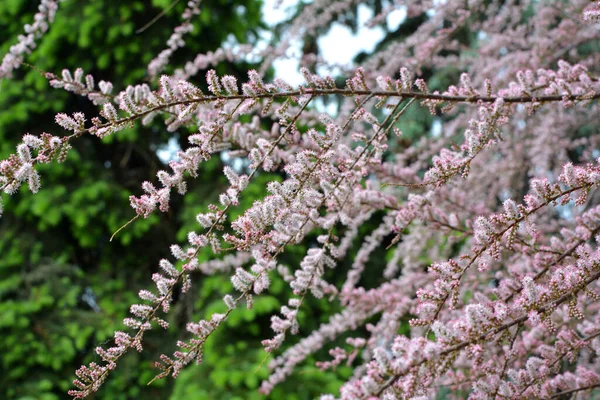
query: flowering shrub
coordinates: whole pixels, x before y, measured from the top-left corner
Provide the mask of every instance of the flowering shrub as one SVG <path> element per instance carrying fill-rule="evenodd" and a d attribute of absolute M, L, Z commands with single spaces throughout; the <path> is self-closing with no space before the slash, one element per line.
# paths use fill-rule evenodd
<path fill-rule="evenodd" d="M 262 51 L 241 46 L 200 55 L 169 75 L 163 74 L 175 52 L 180 51 L 202 5 L 191 0 L 165 49 L 148 66 L 149 81 L 117 90 L 117 83 L 99 81 L 76 66 L 57 75 L 46 73 L 50 85 L 88 98 L 99 109 L 96 115 L 57 113 L 54 134 L 24 135 L 14 154 L 0 163 L 0 188 L 12 195 L 25 183 L 34 194 L 44 181 L 36 169 L 39 163 L 60 162 L 68 158 L 72 142 L 89 133 L 102 139 L 135 124 L 162 119 L 170 133 L 187 125 L 198 129 L 166 170 L 158 171 L 155 182 L 140 182 L 142 194 L 129 197 L 135 220 L 169 210 L 171 197 L 186 195 L 186 181 L 197 178 L 201 164 L 222 153 L 248 162 L 248 169 L 225 166 L 223 173 L 230 184 L 215 204 L 197 214 L 198 229 L 188 233 L 188 242 L 171 245 L 172 259 L 156 260 L 155 288 L 139 291 L 140 303 L 131 305 L 127 332 L 117 331 L 111 344 L 95 349 L 101 361 L 79 368 L 71 395 L 81 399 L 98 390 L 129 350 L 143 351 L 146 331 L 169 327 L 164 317 L 178 292 L 186 293 L 194 283 L 192 272 L 208 274 L 230 271 L 234 291 L 223 298 L 223 311 L 206 320 L 190 321 L 174 354 L 161 356 L 157 378 L 176 377 L 187 364 L 202 362 L 204 343 L 234 313 L 242 313 L 279 278 L 288 283 L 290 299 L 271 320 L 273 335 L 263 341 L 271 373 L 260 389 L 266 394 L 289 376 L 296 366 L 340 336 L 349 334 L 344 348 L 336 347 L 317 365 L 324 370 L 345 363 L 354 367 L 354 374 L 336 394 L 324 394 L 322 399 L 431 398 L 444 389 L 460 398 L 557 398 L 600 388 L 600 317 L 597 312 L 600 299 L 600 207 L 597 196 L 600 179 L 598 48 L 600 37 L 598 4 L 584 0 L 535 2 L 464 1 L 391 3 L 368 23 L 383 24 L 387 14 L 400 7 L 416 27 L 409 35 L 383 46 L 357 66 L 335 66 L 346 83 L 322 73 L 330 67 L 317 53 L 302 57 L 304 83 L 295 87 L 280 79 L 266 80 L 266 71 L 299 39 L 317 35 L 337 17 L 352 8 L 355 2 L 315 2 L 305 6 L 285 28 L 279 42 Z M 1 62 L 0 77 L 10 76 L 51 23 L 59 2 L 43 0 L 34 22 Z M 308 296 L 340 304 L 343 310 L 292 346 L 284 345 L 303 326 L 298 314 Z M 285 179 L 268 183 L 267 195 L 235 214 L 250 182 L 263 172 L 279 172 Z M 207 69 L 225 60 L 243 60 L 250 55 L 263 60 L 259 70 L 250 70 L 245 81 Z M 404 133 L 402 128 L 415 108 L 428 110 L 441 130 Z M 317 238 L 298 265 L 287 265 L 282 256 L 290 246 Z M 344 284 L 338 287 L 326 279 L 345 257 L 353 261 Z M 389 256 L 384 269 L 375 267 L 371 255 L 382 246 Z M 200 264 L 197 254 L 207 246 L 214 254 L 214 261 Z M 337 105 L 336 113 L 326 113 L 318 100 L 327 98 Z M 380 225 L 365 236 L 358 228 L 374 219 Z M 365 277 L 381 272 L 373 286 L 364 285 Z M 439 77 L 456 82 L 444 86 Z M 195 77 L 205 70 L 205 82 Z"/>

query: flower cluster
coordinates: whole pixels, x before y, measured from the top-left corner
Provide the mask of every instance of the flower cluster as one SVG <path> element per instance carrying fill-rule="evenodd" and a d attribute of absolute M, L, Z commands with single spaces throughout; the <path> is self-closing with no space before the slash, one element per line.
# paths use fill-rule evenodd
<path fill-rule="evenodd" d="M 20 144 L 16 147 L 16 154 L 11 155 L 8 159 L 0 161 L 0 191 L 8 194 L 12 194 L 16 193 L 23 183 L 27 183 L 32 193 L 37 193 L 41 187 L 40 176 L 34 166 L 39 163 L 48 163 L 54 160 L 61 163 L 66 158 L 67 154 L 71 147 L 68 142 L 60 138 L 46 133 L 44 133 L 38 137 L 28 134 L 24 135 Z M 0 198 L 0 216 L 2 216 L 2 202 Z M 35 157 L 32 153 L 32 150 L 36 152 Z"/>
<path fill-rule="evenodd" d="M 150 77 L 155 78 L 160 74 L 169 63 L 170 58 L 175 51 L 185 45 L 185 41 L 183 39 L 184 35 L 194 30 L 191 21 L 194 16 L 200 14 L 200 7 L 199 9 L 200 0 L 192 0 L 188 2 L 187 7 L 182 15 L 183 23 L 174 29 L 174 31 L 167 42 L 168 48 L 159 53 L 159 55 L 148 64 L 148 73 Z"/>
<path fill-rule="evenodd" d="M 41 0 L 38 11 L 34 16 L 34 23 L 25 25 L 25 35 L 19 35 L 18 39 L 18 43 L 10 47 L 9 53 L 4 56 L 0 65 L 0 78 L 10 77 L 13 70 L 17 69 L 24 61 L 24 55 L 30 53 L 36 46 L 35 40 L 41 38 L 48 30 L 50 25 L 53 21 L 58 8 L 59 0 Z"/>
<path fill-rule="evenodd" d="M 82 68 L 77 68 L 72 75 L 69 70 L 66 69 L 62 71 L 62 77 L 60 78 L 50 73 L 46 74 L 46 78 L 50 80 L 49 82 L 52 87 L 57 88 L 61 88 L 67 91 L 84 96 L 86 96 L 96 105 L 102 105 L 112 100 L 111 93 L 113 89 L 112 83 L 101 80 L 98 84 L 98 91 L 96 88 L 94 77 L 89 74 L 84 77 L 84 72 Z"/>

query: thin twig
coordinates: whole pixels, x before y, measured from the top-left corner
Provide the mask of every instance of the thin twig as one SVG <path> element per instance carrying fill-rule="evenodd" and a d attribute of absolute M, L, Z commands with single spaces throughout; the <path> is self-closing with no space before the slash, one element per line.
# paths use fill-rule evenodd
<path fill-rule="evenodd" d="M 144 26 L 136 31 L 134 33 L 139 34 L 143 32 L 155 23 L 174 7 L 180 0 L 175 0 L 165 9 Z"/>

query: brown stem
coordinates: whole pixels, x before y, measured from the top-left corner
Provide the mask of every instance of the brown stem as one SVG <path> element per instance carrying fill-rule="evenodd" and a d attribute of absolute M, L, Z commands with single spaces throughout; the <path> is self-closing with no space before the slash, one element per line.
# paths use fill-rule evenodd
<path fill-rule="evenodd" d="M 600 387 L 600 383 L 597 383 L 597 384 L 585 386 L 573 389 L 560 392 L 546 398 L 547 399 L 556 399 L 563 398 L 563 395 L 564 396 L 576 393 L 583 391 L 594 389 Z"/>
<path fill-rule="evenodd" d="M 449 347 L 445 350 L 439 353 L 439 358 L 461 350 L 474 343 L 481 342 L 488 338 L 504 331 L 516 325 L 521 324 L 528 320 L 529 316 L 526 314 L 514 320 L 503 324 L 497 327 L 470 339 Z M 545 305 L 535 310 L 540 314 L 553 309 L 566 302 L 576 295 L 591 283 L 600 278 L 600 268 L 596 273 L 592 274 L 584 283 L 576 287 L 574 291 L 566 293 L 556 299 L 549 302 Z M 383 392 L 397 381 L 401 377 L 407 374 L 412 369 L 432 360 L 423 360 L 407 367 L 402 371 L 392 377 L 378 389 L 375 395 L 380 396 Z"/>
<path fill-rule="evenodd" d="M 536 282 L 545 275 L 545 274 L 551 267 L 556 265 L 563 261 L 567 257 L 571 255 L 576 249 L 588 240 L 580 239 L 574 245 L 564 252 L 555 260 L 550 264 L 546 266 L 534 276 L 533 280 Z M 522 286 L 520 288 L 513 291 L 504 301 L 507 302 L 509 301 L 517 294 L 522 290 Z M 596 233 L 600 232 L 600 225 L 590 232 L 590 236 L 593 237 Z"/>

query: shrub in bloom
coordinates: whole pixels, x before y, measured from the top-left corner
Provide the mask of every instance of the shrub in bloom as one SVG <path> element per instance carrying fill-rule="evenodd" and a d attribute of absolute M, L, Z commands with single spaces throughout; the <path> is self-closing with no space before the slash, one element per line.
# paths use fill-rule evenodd
<path fill-rule="evenodd" d="M 103 138 L 134 124 L 162 118 L 169 133 L 186 126 L 198 126 L 189 143 L 152 182 L 140 182 L 141 190 L 129 198 L 136 219 L 169 210 L 172 196 L 186 195 L 188 179 L 199 179 L 200 165 L 225 152 L 248 161 L 249 169 L 223 168 L 229 185 L 208 209 L 197 211 L 198 230 L 189 232 L 187 242 L 171 245 L 172 258 L 158 261 L 154 289 L 139 291 L 140 304 L 131 305 L 126 332 L 117 331 L 110 345 L 95 349 L 100 361 L 80 368 L 70 394 L 81 399 L 97 391 L 129 350 L 143 351 L 146 331 L 169 327 L 165 319 L 176 294 L 195 284 L 192 273 L 229 273 L 234 290 L 223 298 L 223 312 L 189 323 L 173 355 L 163 355 L 157 363 L 157 378 L 176 377 L 190 362 L 202 363 L 204 344 L 231 315 L 253 307 L 253 298 L 269 291 L 273 280 L 282 279 L 289 287 L 289 298 L 270 322 L 274 334 L 263 341 L 271 374 L 260 389 L 267 394 L 311 354 L 331 345 L 331 358 L 319 361 L 320 368 L 334 368 L 344 362 L 355 369 L 338 393 L 324 394 L 323 399 L 432 398 L 441 392 L 469 398 L 554 398 L 593 391 L 600 386 L 599 344 L 600 208 L 597 195 L 600 184 L 598 52 L 588 50 L 600 40 L 596 6 L 587 1 L 449 2 L 410 2 L 406 5 L 391 4 L 368 23 L 377 26 L 395 9 L 404 10 L 414 29 L 367 57 L 359 66 L 336 66 L 345 83 L 324 73 L 328 66 L 318 54 L 305 54 L 301 71 L 305 83 L 293 86 L 280 79 L 268 80 L 264 72 L 300 38 L 317 34 L 355 2 L 315 2 L 304 7 L 285 29 L 280 42 L 258 55 L 263 64 L 243 82 L 208 68 L 202 81 L 194 76 L 233 53 L 222 48 L 209 55 L 199 55 L 182 69 L 161 77 L 202 6 L 191 0 L 164 51 L 147 66 L 150 82 L 122 87 L 86 76 L 81 68 L 48 75 L 50 85 L 87 98 L 99 108 L 96 115 L 57 113 L 57 134 L 25 135 L 15 154 L 0 163 L 0 189 L 11 195 L 25 182 L 34 194 L 41 186 L 36 164 L 67 158 L 71 142 L 88 133 Z M 342 308 L 318 329 L 288 347 L 287 340 L 302 331 L 301 310 L 308 296 L 338 304 Z M 255 176 L 268 171 L 280 173 L 282 180 L 268 183 L 265 196 L 235 213 Z M 402 129 L 417 113 L 425 109 L 441 128 L 440 132 L 418 131 L 406 136 Z M 289 265 L 283 256 L 294 244 L 313 241 L 298 265 Z M 351 260 L 343 285 L 328 281 L 328 270 L 339 268 L 345 258 Z M 42 1 L 39 20 L 51 21 L 54 2 Z M 385 268 L 377 268 L 373 253 L 382 246 L 388 253 Z M 333 98 L 338 110 L 328 115 L 318 101 Z M 203 264 L 198 261 L 199 251 L 210 247 L 215 259 Z M 358 229 L 367 221 L 376 221 L 378 227 L 365 235 Z M 365 286 L 363 277 L 379 273 L 375 286 Z M 342 348 L 330 344 L 345 333 L 350 335 Z M 19 66 L 14 55 L 9 57 L 11 69 Z M 239 47 L 239 58 L 251 52 Z M 43 23 L 35 32 L 48 30 Z"/>

